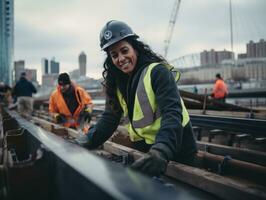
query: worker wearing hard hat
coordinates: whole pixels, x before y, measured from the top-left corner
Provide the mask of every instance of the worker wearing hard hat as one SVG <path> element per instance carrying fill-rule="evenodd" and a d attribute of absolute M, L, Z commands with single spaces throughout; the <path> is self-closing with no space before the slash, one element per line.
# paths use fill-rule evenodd
<path fill-rule="evenodd" d="M 58 85 L 56 89 L 52 93 L 50 97 L 49 104 L 49 111 L 53 117 L 56 122 L 62 124 L 67 127 L 76 128 L 80 125 L 81 116 L 85 118 L 85 120 L 90 121 L 93 104 L 90 96 L 84 89 L 79 86 L 72 83 L 68 74 L 66 73 L 61 73 L 58 78 Z"/>
<path fill-rule="evenodd" d="M 95 148 L 101 144 L 109 138 L 117 128 L 121 118 L 125 117 L 127 120 L 126 126 L 128 130 L 130 139 L 136 149 L 148 153 L 144 156 L 133 163 L 132 168 L 140 171 L 151 176 L 157 176 L 165 172 L 169 160 L 173 160 L 189 164 L 193 164 L 197 150 L 189 116 L 184 104 L 180 96 L 176 83 L 180 75 L 176 70 L 174 76 L 169 65 L 166 60 L 152 51 L 149 46 L 138 40 L 138 37 L 127 24 L 119 21 L 109 21 L 103 28 L 100 35 L 100 47 L 106 52 L 107 57 L 104 63 L 104 70 L 103 75 L 107 98 L 105 111 L 96 125 L 90 128 L 87 137 L 87 144 L 89 148 Z"/>

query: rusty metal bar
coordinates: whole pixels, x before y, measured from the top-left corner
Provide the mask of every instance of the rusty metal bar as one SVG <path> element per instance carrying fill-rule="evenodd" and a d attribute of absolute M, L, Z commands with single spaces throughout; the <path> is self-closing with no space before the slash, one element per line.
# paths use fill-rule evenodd
<path fill-rule="evenodd" d="M 263 185 L 266 185 L 266 167 L 246 162 L 233 159 L 227 156 L 226 157 L 222 156 L 214 155 L 209 153 L 203 152 L 198 152 L 197 157 L 200 161 L 202 167 L 206 169 L 209 169 L 218 173 L 222 175 L 238 176 L 238 177 L 253 181 L 259 183 Z"/>
<path fill-rule="evenodd" d="M 265 166 L 266 166 L 266 152 L 262 152 L 253 150 L 239 148 L 221 145 L 209 143 L 205 142 L 197 141 L 197 145 L 198 149 L 204 152 L 206 152 L 217 155 L 228 156 L 228 155 L 235 159 L 244 161 L 260 165 Z"/>

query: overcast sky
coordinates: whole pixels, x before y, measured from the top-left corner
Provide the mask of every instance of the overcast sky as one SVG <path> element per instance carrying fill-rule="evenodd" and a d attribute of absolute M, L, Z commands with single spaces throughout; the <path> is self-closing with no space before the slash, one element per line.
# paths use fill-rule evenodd
<path fill-rule="evenodd" d="M 78 56 L 83 50 L 87 55 L 87 76 L 97 78 L 101 78 L 102 66 L 105 55 L 100 49 L 99 44 L 99 32 L 107 21 L 114 19 L 123 21 L 129 24 L 135 32 L 139 35 L 141 40 L 147 43 L 157 53 L 163 54 L 164 50 L 164 41 L 173 5 L 175 0 L 59 0 L 14 0 L 15 20 L 15 60 L 25 60 L 27 68 L 34 68 L 38 70 L 38 76 L 39 82 L 41 75 L 41 60 L 44 56 L 49 59 L 53 57 L 60 62 L 60 72 L 68 72 L 78 68 Z M 206 49 L 224 50 L 225 49 L 230 50 L 229 0 L 182 0 L 168 53 L 168 60 L 172 60 L 189 54 L 198 53 Z M 257 41 L 261 38 L 266 39 L 266 0 L 232 0 L 233 12 L 234 49 L 236 53 L 245 52 L 245 44 L 250 40 Z"/>

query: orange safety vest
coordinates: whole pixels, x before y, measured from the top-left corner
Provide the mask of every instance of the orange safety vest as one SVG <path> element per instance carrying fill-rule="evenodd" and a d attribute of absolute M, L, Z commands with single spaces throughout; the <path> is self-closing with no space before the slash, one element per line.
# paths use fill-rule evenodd
<path fill-rule="evenodd" d="M 92 104 L 92 100 L 90 96 L 84 89 L 79 86 L 74 85 L 72 84 L 73 88 L 74 86 L 75 96 L 78 102 L 78 106 L 75 111 L 73 115 L 71 113 L 63 97 L 61 90 L 59 86 L 57 86 L 57 89 L 53 91 L 50 97 L 49 104 L 49 112 L 54 114 L 54 115 L 58 113 L 62 114 L 66 117 L 66 121 L 63 125 L 66 127 L 74 127 L 78 128 L 79 124 L 78 120 L 80 113 L 86 105 L 90 105 Z"/>
<path fill-rule="evenodd" d="M 222 79 L 218 79 L 218 81 L 217 79 L 213 88 L 213 94 L 215 99 L 220 99 L 225 97 L 228 93 L 227 86 L 223 80 Z"/>

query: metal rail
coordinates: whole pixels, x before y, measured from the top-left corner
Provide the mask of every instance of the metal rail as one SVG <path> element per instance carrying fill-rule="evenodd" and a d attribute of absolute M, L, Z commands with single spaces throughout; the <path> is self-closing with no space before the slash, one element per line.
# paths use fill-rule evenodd
<path fill-rule="evenodd" d="M 161 199 L 177 199 L 180 195 L 185 199 L 198 199 L 202 198 L 198 190 L 193 192 L 193 187 L 190 191 L 186 186 L 181 185 L 177 192 L 173 187 L 168 187 L 160 183 L 155 179 L 151 179 L 122 166 L 102 159 L 89 152 L 89 151 L 74 144 L 67 142 L 63 139 L 40 128 L 11 111 L 7 111 L 9 116 L 5 119 L 6 128 L 5 129 L 7 148 L 4 165 L 6 175 L 7 189 L 7 195 L 8 199 L 26 198 L 29 199 L 88 199 Z M 28 159 L 21 160 L 21 155 L 16 155 L 13 148 L 20 145 L 25 151 L 19 154 L 28 155 Z M 7 122 L 11 120 L 12 122 L 16 121 L 18 126 L 14 127 L 19 131 L 13 131 L 11 124 Z M 212 198 L 204 196 L 204 199 L 212 199 Z M 17 129 L 19 127 L 23 129 Z"/>
<path fill-rule="evenodd" d="M 207 115 L 191 114 L 190 115 L 190 116 L 193 126 L 197 126 L 204 127 L 212 129 L 218 129 L 240 133 L 245 133 L 252 134 L 255 136 L 266 136 L 266 120 L 260 119 L 241 118 L 235 117 L 214 116 Z M 94 114 L 100 114 L 104 111 L 100 109 L 94 109 Z"/>
<path fill-rule="evenodd" d="M 261 189 L 257 190 L 260 186 L 249 183 L 244 184 L 240 181 L 224 178 L 218 175 L 214 175 L 213 173 L 208 173 L 204 170 L 199 169 L 187 166 L 183 166 L 179 167 L 181 165 L 175 162 L 174 165 L 168 165 L 168 169 L 171 171 L 166 173 L 170 177 L 176 181 L 179 180 L 185 182 L 214 194 L 217 196 L 227 199 L 231 199 L 232 197 L 236 197 L 238 199 L 257 199 L 263 196 L 265 193 L 261 193 Z M 231 176 L 245 177 L 247 179 L 264 184 L 265 182 L 265 176 L 266 172 L 265 167 L 260 166 L 238 161 L 233 159 L 226 161 L 225 157 L 217 156 L 212 156 L 211 154 L 203 153 L 201 152 L 198 157 L 201 161 L 201 165 L 210 170 L 225 174 Z M 103 150 L 106 152 L 117 155 L 117 159 L 123 163 L 127 163 L 132 159 L 128 159 L 132 156 L 137 160 L 143 154 L 137 151 L 130 148 L 125 147 L 112 142 L 107 141 L 103 145 Z M 54 125 L 52 123 L 46 122 L 37 118 L 33 118 L 43 127 L 47 127 L 49 131 L 50 130 L 56 134 L 62 134 L 57 131 L 63 132 L 61 128 L 57 130 L 53 129 Z M 70 136 L 76 137 L 77 135 L 76 131 L 72 129 L 65 128 Z M 204 187 L 200 184 L 196 184 L 197 179 L 196 176 L 204 182 Z M 122 139 L 123 140 L 116 140 L 117 143 L 124 145 L 126 140 Z M 218 190 L 214 188 L 219 187 L 223 185 L 224 190 Z M 225 152 L 223 149 L 223 153 L 228 157 L 227 150 Z M 254 190 L 247 190 L 251 185 Z M 172 171 L 172 167 L 176 169 L 175 171 Z M 249 173 L 242 173 L 246 170 Z M 192 174 L 191 171 L 197 172 Z M 184 176 L 180 176 L 181 173 Z M 176 182 L 174 183 L 176 186 Z"/>
<path fill-rule="evenodd" d="M 230 117 L 212 116 L 201 115 L 191 114 L 190 116 L 193 126 L 199 126 L 207 128 L 215 129 L 219 129 L 229 131 L 236 132 L 253 134 L 255 136 L 266 136 L 266 120 L 252 119 L 234 118 Z"/>
<path fill-rule="evenodd" d="M 226 156 L 229 155 L 233 158 L 235 159 L 244 161 L 261 165 L 266 166 L 266 152 L 264 152 L 243 148 L 235 147 L 216 144 L 212 143 L 208 143 L 200 141 L 197 141 L 197 143 L 198 149 L 203 151 L 208 152 L 213 154 Z M 61 126 L 55 124 L 51 122 L 44 120 L 47 117 L 44 115 L 36 115 L 40 117 L 36 118 L 36 117 L 31 118 L 38 124 L 42 124 L 42 127 L 46 127 L 47 129 L 48 130 L 58 135 L 65 135 L 69 134 L 73 137 L 76 137 L 73 129 L 73 132 L 72 129 L 60 128 Z M 132 148 L 133 147 L 131 142 L 130 141 L 127 130 L 126 128 L 122 126 L 118 126 L 117 131 L 120 134 L 115 134 L 110 140 L 113 142 Z M 195 133 L 201 134 L 202 128 L 198 127 L 193 127 L 195 131 Z M 222 134 L 224 134 L 224 131 L 221 131 Z"/>

